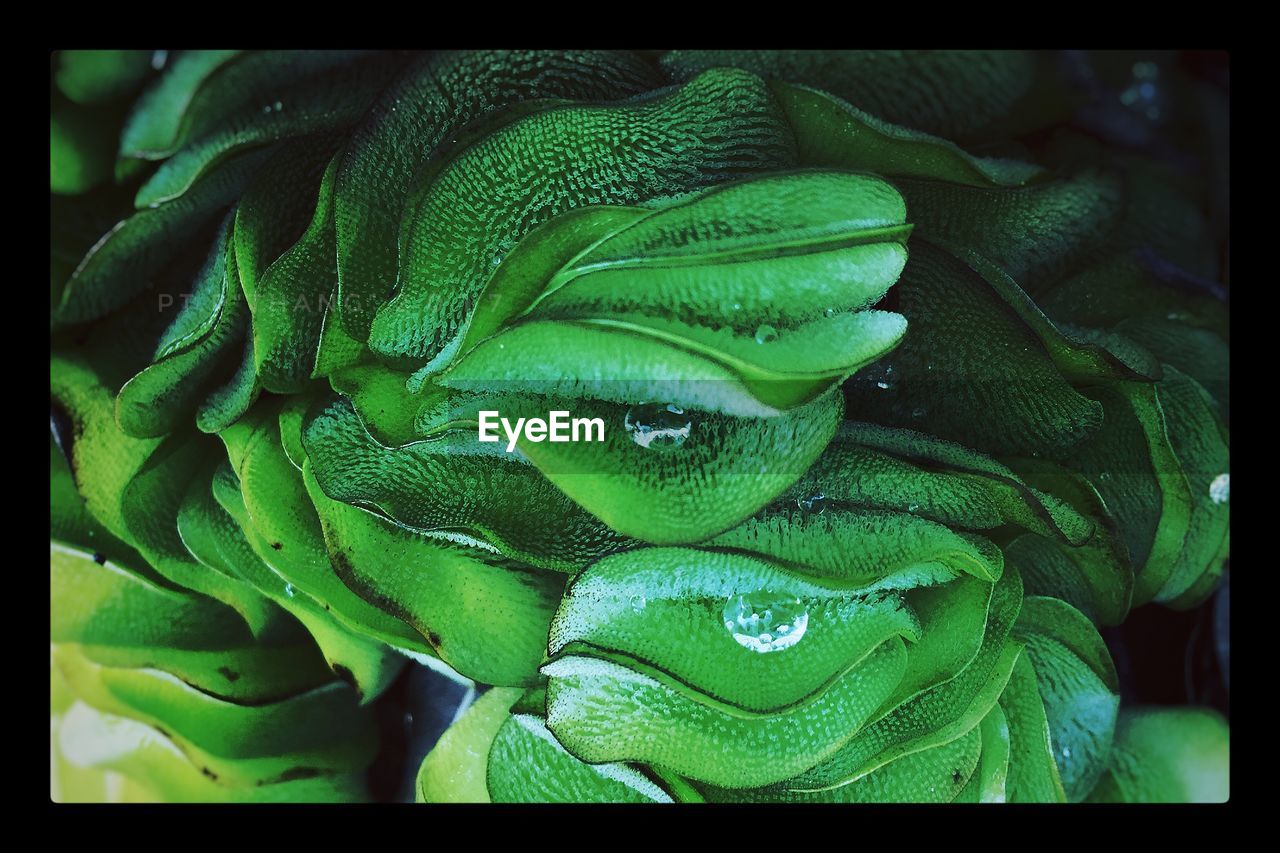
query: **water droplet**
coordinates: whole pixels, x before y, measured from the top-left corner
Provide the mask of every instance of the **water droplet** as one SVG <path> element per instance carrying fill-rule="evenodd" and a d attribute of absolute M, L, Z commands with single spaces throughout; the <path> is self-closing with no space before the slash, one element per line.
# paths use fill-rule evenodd
<path fill-rule="evenodd" d="M 1209 489 L 1209 493 L 1212 501 L 1216 504 L 1226 503 L 1229 499 L 1229 474 L 1224 473 L 1217 476 L 1211 483 Z"/>
<path fill-rule="evenodd" d="M 892 383 L 885 381 L 881 380 L 876 383 L 877 387 L 884 390 L 889 390 L 894 387 Z"/>
<path fill-rule="evenodd" d="M 168 50 L 155 50 L 152 55 L 151 60 L 151 67 L 158 71 L 163 69 L 167 63 L 168 59 Z"/>
<path fill-rule="evenodd" d="M 499 266 L 503 260 L 503 256 L 499 255 L 495 255 L 491 260 L 491 264 L 495 267 Z"/>
<path fill-rule="evenodd" d="M 276 101 L 273 106 L 273 109 L 278 112 L 283 109 L 283 105 L 281 101 Z"/>
<path fill-rule="evenodd" d="M 647 600 L 645 596 L 641 594 L 635 594 L 630 597 L 630 605 L 635 612 L 643 611 L 647 605 Z"/>
<path fill-rule="evenodd" d="M 643 403 L 629 408 L 624 419 L 624 426 L 634 442 L 642 447 L 664 449 L 678 447 L 683 444 L 690 434 L 692 424 L 690 418 L 684 414 L 683 409 L 673 404 L 651 403 Z"/>
<path fill-rule="evenodd" d="M 915 513 L 919 511 L 920 507 L 919 503 L 909 503 L 906 510 L 910 513 Z"/>
<path fill-rule="evenodd" d="M 829 307 L 824 310 L 824 316 L 829 318 L 834 316 L 838 313 L 836 309 L 831 307 Z"/>
<path fill-rule="evenodd" d="M 796 645 L 805 634 L 809 618 L 808 609 L 797 596 L 761 591 L 753 594 L 730 596 L 723 610 L 724 625 L 731 633 L 735 641 L 749 650 L 761 653 L 779 651 Z"/>
<path fill-rule="evenodd" d="M 742 305 L 736 302 L 731 305 L 733 311 L 738 311 L 742 310 Z"/>
<path fill-rule="evenodd" d="M 1110 472 L 1104 472 L 1099 473 L 1099 479 L 1102 481 L 1108 481 L 1112 478 Z"/>
<path fill-rule="evenodd" d="M 813 514 L 821 514 L 825 511 L 827 504 L 827 498 L 823 493 L 819 492 L 807 497 L 798 498 L 796 502 L 798 507 L 805 512 Z"/>
<path fill-rule="evenodd" d="M 764 344 L 769 343 L 777 339 L 778 334 L 776 329 L 768 324 L 764 324 L 757 328 L 755 335 L 755 339 L 758 344 Z"/>
<path fill-rule="evenodd" d="M 286 595 L 291 598 L 295 596 L 295 590 L 292 584 L 286 583 L 284 590 Z"/>

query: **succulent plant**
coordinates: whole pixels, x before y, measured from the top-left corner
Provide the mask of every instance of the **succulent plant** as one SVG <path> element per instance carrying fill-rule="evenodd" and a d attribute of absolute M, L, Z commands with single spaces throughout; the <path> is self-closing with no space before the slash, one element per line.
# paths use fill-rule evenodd
<path fill-rule="evenodd" d="M 1132 704 L 1104 636 L 1141 605 L 1194 609 L 1213 595 L 1229 558 L 1229 417 L 1224 91 L 1188 70 L 1186 57 L 992 51 L 526 51 L 61 51 L 51 67 L 51 715 L 56 800 L 329 801 L 387 799 L 369 767 L 411 762 L 418 801 L 1070 802 L 1227 799 L 1227 725 L 1215 709 Z M 482 691 L 421 762 L 386 732 L 406 670 L 424 667 Z M 491 444 L 480 437 L 486 412 L 527 424 L 554 411 L 602 424 L 599 440 L 550 441 L 529 429 Z"/>

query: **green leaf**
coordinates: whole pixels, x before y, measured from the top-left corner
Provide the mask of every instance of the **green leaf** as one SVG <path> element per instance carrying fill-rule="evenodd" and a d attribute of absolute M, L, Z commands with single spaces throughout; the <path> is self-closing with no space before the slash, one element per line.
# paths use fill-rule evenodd
<path fill-rule="evenodd" d="M 1039 453 L 1072 448 L 1100 426 L 1101 407 L 1072 388 L 1038 335 L 998 291 L 969 265 L 945 250 L 914 239 L 912 254 L 900 280 L 891 292 L 911 329 L 902 344 L 872 367 L 859 373 L 845 386 L 850 405 L 860 418 L 886 425 L 911 428 L 992 453 Z M 920 205 L 911 206 L 913 218 L 921 213 Z"/>
<path fill-rule="evenodd" d="M 234 233 L 236 263 L 242 288 L 250 307 L 256 307 L 259 283 L 270 266 L 303 237 L 315 216 L 323 177 L 343 138 L 337 133 L 318 133 L 286 141 L 275 146 L 247 187 L 237 206 Z"/>
<path fill-rule="evenodd" d="M 1215 411 L 1224 422 L 1229 421 L 1230 406 L 1229 387 L 1229 346 L 1226 340 L 1214 331 L 1193 326 L 1183 320 L 1181 315 L 1174 313 L 1163 318 L 1140 317 L 1122 321 L 1116 327 L 1117 331 L 1148 350 L 1162 362 L 1171 365 L 1200 384 L 1213 399 Z"/>
<path fill-rule="evenodd" d="M 980 537 L 955 533 L 945 526 L 905 513 L 892 513 L 830 506 L 818 513 L 804 509 L 804 498 L 799 507 L 786 505 L 765 510 L 742 524 L 706 541 L 707 546 L 731 548 L 763 555 L 813 572 L 851 586 L 884 589 L 907 588 L 948 581 L 964 572 L 993 583 L 1002 571 L 1003 559 L 997 546 Z"/>
<path fill-rule="evenodd" d="M 139 208 L 179 198 L 213 167 L 237 153 L 296 136 L 348 126 L 360 118 L 377 93 L 405 62 L 402 54 L 390 51 L 378 51 L 321 69 L 292 86 L 285 80 L 275 80 L 269 90 L 275 102 L 249 104 L 208 132 L 193 138 L 162 163 L 139 190 L 135 202 Z"/>
<path fill-rule="evenodd" d="M 367 766 L 377 747 L 370 712 L 357 706 L 354 693 L 344 684 L 332 684 L 277 702 L 255 705 L 235 704 L 213 697 L 157 670 L 99 667 L 68 647 L 54 649 L 54 660 L 81 699 L 99 710 L 156 726 L 176 743 L 194 764 L 205 768 L 230 784 L 268 784 L 293 778 L 355 771 Z"/>
<path fill-rule="evenodd" d="M 221 229 L 187 299 L 159 342 L 152 364 L 127 382 L 116 397 L 116 418 L 125 432 L 142 437 L 163 435 L 179 427 L 205 394 L 215 371 L 242 340 L 248 319 L 231 250 L 231 216 Z"/>
<path fill-rule="evenodd" d="M 545 656 L 548 626 L 564 588 L 564 576 L 497 559 L 489 552 L 457 546 L 443 539 L 432 539 L 359 508 L 327 499 L 313 477 L 309 463 L 303 467 L 308 489 L 321 517 L 329 558 L 342 582 L 375 606 L 411 625 L 426 642 L 417 644 L 465 676 L 493 685 L 529 685 L 538 679 L 537 668 Z"/>
<path fill-rule="evenodd" d="M 1121 544 L 1100 523 L 1094 536 L 1085 546 L 1065 547 L 1046 538 L 1030 534 L 1017 537 L 1004 547 L 1006 559 L 1017 565 L 1028 594 L 1052 596 L 1064 600 L 1100 625 L 1119 625 L 1128 614 L 1134 581 L 1132 568 Z"/>
<path fill-rule="evenodd" d="M 1011 751 L 1009 725 L 1001 706 L 997 704 L 991 708 L 980 724 L 981 744 L 981 757 L 977 768 L 971 780 L 977 782 L 973 787 L 977 803 L 1005 803 Z"/>
<path fill-rule="evenodd" d="M 684 776 L 724 787 L 759 787 L 787 778 L 824 759 L 867 719 L 900 678 L 907 657 L 902 639 L 892 636 L 813 698 L 782 713 L 754 714 L 720 705 L 679 685 L 603 659 L 574 656 L 563 657 L 542 667 L 549 680 L 547 691 L 547 724 L 558 740 L 579 759 L 592 763 L 630 761 L 658 764 Z"/>
<path fill-rule="evenodd" d="M 358 341 L 367 341 L 374 314 L 396 281 L 401 208 L 414 190 L 416 168 L 464 127 L 491 112 L 522 102 L 548 98 L 607 100 L 633 95 L 653 87 L 659 80 L 651 68 L 626 52 L 586 50 L 437 51 L 413 61 L 375 100 L 362 122 L 355 128 L 341 158 L 335 186 L 335 218 L 341 319 L 344 331 Z"/>
<path fill-rule="evenodd" d="M 951 251 L 986 280 L 990 286 L 1037 336 L 1064 377 L 1074 384 L 1083 385 L 1131 379 L 1158 380 L 1162 376 L 1160 362 L 1148 351 L 1122 336 L 1056 324 L 1044 314 L 1027 293 L 999 267 L 983 256 L 971 250 L 960 248 Z"/>
<path fill-rule="evenodd" d="M 330 385 L 334 391 L 350 399 L 352 405 L 371 436 L 384 445 L 393 447 L 405 445 L 426 436 L 419 427 L 423 410 L 432 410 L 444 400 L 452 397 L 452 392 L 431 385 L 413 391 L 409 389 L 409 376 L 377 363 L 348 365 L 336 371 L 329 377 Z"/>
<path fill-rule="evenodd" d="M 132 213 L 132 206 L 127 197 L 127 189 L 108 184 L 76 196 L 62 196 L 51 193 L 49 212 L 50 236 L 50 328 L 57 328 L 61 323 L 55 315 L 66 284 L 84 256 L 105 232 L 123 217 Z M 55 162 L 51 156 L 51 167 L 56 169 Z"/>
<path fill-rule="evenodd" d="M 120 146 L 121 156 L 161 159 L 172 153 L 188 131 L 183 129 L 203 114 L 208 116 L 204 123 L 217 119 L 220 110 L 216 102 L 220 98 L 244 97 L 250 90 L 240 88 L 233 80 L 224 85 L 215 82 L 206 90 L 202 90 L 219 69 L 238 57 L 243 51 L 221 50 L 197 50 L 179 52 L 160 77 L 156 78 L 139 98 L 123 131 Z M 251 62 L 261 63 L 271 61 L 266 57 Z"/>
<path fill-rule="evenodd" d="M 1037 673 L 1027 654 L 1023 654 L 1016 663 L 998 703 L 1007 721 L 1009 736 L 1009 771 L 1006 783 L 1006 799 L 1012 803 L 1058 803 L 1067 801 L 1055 756 L 1050 728 L 1037 679 Z"/>
<path fill-rule="evenodd" d="M 70 455 L 73 474 L 87 511 L 112 534 L 135 548 L 157 572 L 174 584 L 212 596 L 236 609 L 257 634 L 275 631 L 282 613 L 251 587 L 230 576 L 212 571 L 196 562 L 181 542 L 176 526 L 176 515 L 193 471 L 208 470 L 216 456 L 210 456 L 206 437 L 188 432 L 176 433 L 163 440 L 132 438 L 121 431 L 114 421 L 112 398 L 98 374 L 77 356 L 55 356 L 51 361 L 51 396 L 72 420 L 72 436 Z"/>
<path fill-rule="evenodd" d="M 340 580 L 329 560 L 320 518 L 305 486 L 303 474 L 287 456 L 281 438 L 280 408 L 264 405 L 221 433 L 235 481 L 216 481 L 215 492 L 226 510 L 236 519 L 255 555 L 282 579 L 273 585 L 273 595 L 287 586 L 313 599 L 348 629 L 397 646 L 421 646 L 421 637 L 405 624 L 358 596 Z"/>
<path fill-rule="evenodd" d="M 1213 410 L 1212 399 L 1196 381 L 1166 364 L 1166 379 L 1157 386 L 1158 398 L 1166 419 L 1169 441 L 1188 484 L 1192 500 L 1186 538 L 1170 575 L 1154 599 L 1182 610 L 1197 604 L 1212 591 L 1214 580 L 1222 572 L 1229 553 L 1229 450 L 1221 424 Z"/>
<path fill-rule="evenodd" d="M 145 561 L 134 548 L 111 533 L 88 512 L 85 502 L 79 493 L 70 468 L 69 460 L 58 443 L 58 439 L 51 432 L 50 441 L 50 537 L 53 542 L 66 544 L 91 552 L 97 556 L 136 567 L 145 573 L 150 573 Z M 157 576 L 152 576 L 160 582 L 165 582 Z"/>
<path fill-rule="evenodd" d="M 548 730 L 542 719 L 525 714 L 509 716 L 498 731 L 489 754 L 488 787 L 494 802 L 548 802 L 573 803 L 596 802 L 672 802 L 671 798 L 663 789 L 637 770 L 624 764 L 583 763 L 565 750 Z"/>
<path fill-rule="evenodd" d="M 1078 802 L 1088 794 L 1104 771 L 1112 743 L 1119 700 L 1119 682 L 1106 645 L 1089 620 L 1077 610 L 1061 600 L 1038 596 L 1027 596 L 1019 619 L 1017 633 L 1026 643 L 1027 654 L 1034 667 L 1048 723 L 1054 755 L 1068 801 Z"/>
<path fill-rule="evenodd" d="M 60 322 L 76 323 L 99 319 L 151 287 L 153 279 L 199 230 L 216 220 L 217 216 L 240 195 L 253 172 L 261 164 L 262 152 L 254 152 L 228 160 L 205 176 L 179 199 L 140 210 L 119 222 L 96 243 L 83 258 L 67 282 L 55 315 Z"/>
<path fill-rule="evenodd" d="M 1209 294 L 1197 292 L 1171 277 L 1168 270 L 1153 266 L 1149 256 L 1129 252 L 1108 255 L 1082 271 L 1059 282 L 1045 292 L 1033 293 L 1042 309 L 1057 320 L 1088 327 L 1114 328 L 1131 319 L 1167 319 L 1173 314 L 1175 322 L 1207 330 L 1229 340 L 1228 306 Z M 1157 353 L 1163 361 L 1182 367 L 1162 353 Z"/>
<path fill-rule="evenodd" d="M 808 87 L 774 83 L 771 88 L 786 113 L 797 139 L 799 161 L 802 165 L 866 171 L 892 178 L 916 178 L 980 187 L 1019 186 L 1041 177 L 1045 172 L 1038 166 L 1011 160 L 974 157 L 947 140 L 885 122 L 826 92 Z"/>
<path fill-rule="evenodd" d="M 1012 524 L 1072 545 L 1082 544 L 1092 535 L 1093 524 L 1070 505 L 1050 494 L 1034 489 L 1007 466 L 963 446 L 908 429 L 896 429 L 846 420 L 820 458 L 782 498 L 810 510 L 858 508 L 909 514 L 955 528 L 983 531 Z"/>
<path fill-rule="evenodd" d="M 374 440 L 348 401 L 340 398 L 314 411 L 304 427 L 302 440 L 318 485 L 329 498 L 369 509 L 408 528 L 445 541 L 461 542 L 501 553 L 538 567 L 574 572 L 593 559 L 626 546 L 630 541 L 606 527 L 559 492 L 529 463 L 495 445 L 481 443 L 468 436 L 389 447 Z"/>
<path fill-rule="evenodd" d="M 708 72 L 673 92 L 662 92 L 616 106 L 568 106 L 536 113 L 505 126 L 455 155 L 430 182 L 408 199 L 400 237 L 400 265 L 396 296 L 377 310 L 369 340 L 369 347 L 379 354 L 437 368 L 453 356 L 472 304 L 500 260 L 536 225 L 571 208 L 591 204 L 627 204 L 677 195 L 794 162 L 790 133 L 763 82 L 747 73 L 721 69 Z"/>
<path fill-rule="evenodd" d="M 265 389 L 278 393 L 299 393 L 315 373 L 316 357 L 337 284 L 336 276 L 332 203 L 337 159 L 330 160 L 320 183 L 312 220 L 298 241 L 269 265 L 252 287 L 254 349 L 257 373 Z"/>
<path fill-rule="evenodd" d="M 215 481 L 220 488 L 212 488 L 210 483 L 196 483 L 190 491 L 179 515 L 178 524 L 184 543 L 200 561 L 210 565 L 223 564 L 300 621 L 314 639 L 330 669 L 353 686 L 363 703 L 375 700 L 400 672 L 405 660 L 389 649 L 376 634 L 342 619 L 333 606 L 304 589 L 297 588 L 258 555 L 247 537 L 255 537 L 242 499 L 238 503 L 222 475 L 230 476 L 230 472 L 223 467 Z"/>
<path fill-rule="evenodd" d="M 255 703 L 278 700 L 318 686 L 331 678 L 321 663 L 303 643 L 304 636 L 295 635 L 287 642 L 270 645 L 257 644 L 236 612 L 210 598 L 159 585 L 141 573 L 111 561 L 98 562 L 92 554 L 54 544 L 51 548 L 50 585 L 51 593 L 51 642 L 76 648 L 77 653 L 101 666 L 158 669 L 204 691 L 236 702 Z"/>
<path fill-rule="evenodd" d="M 57 53 L 54 79 L 59 89 L 72 101 L 79 104 L 91 104 L 127 96 L 142 83 L 151 72 L 153 51 L 141 50 L 64 50 Z"/>
<path fill-rule="evenodd" d="M 1071 270 L 1072 265 L 1085 262 L 1105 249 L 1123 205 L 1119 182 L 1114 176 L 1091 170 L 1078 175 L 1011 188 L 981 188 L 909 178 L 891 179 L 907 202 L 918 236 L 968 248 L 989 259 L 1028 292 L 1036 293 L 1042 285 Z"/>
<path fill-rule="evenodd" d="M 476 417 L 479 410 L 496 410 L 513 423 L 519 417 L 546 417 L 549 411 L 571 411 L 576 418 L 601 419 L 604 441 L 576 442 L 535 441 L 523 435 L 517 441 L 520 458 L 529 460 L 546 480 L 614 531 L 658 544 L 680 544 L 703 540 L 743 521 L 793 483 L 816 458 L 837 427 L 841 411 L 839 395 L 831 392 L 810 403 L 776 417 L 748 418 L 653 404 L 627 407 L 595 401 L 508 394 L 470 398 L 418 421 L 425 432 L 435 420 L 454 428 L 424 447 L 439 446 L 441 453 L 502 455 L 506 463 L 489 462 L 489 468 L 516 468 L 515 454 L 505 454 L 505 444 L 490 445 L 478 442 Z"/>
<path fill-rule="evenodd" d="M 727 708 L 758 714 L 787 712 L 822 691 L 889 638 L 896 635 L 917 639 L 920 625 L 899 593 L 861 590 L 839 578 L 815 578 L 771 562 L 741 555 L 681 548 L 645 548 L 603 558 L 573 579 L 551 625 L 548 652 L 553 660 L 562 655 L 590 655 L 615 661 L 661 680 L 669 679 Z M 747 631 L 737 623 L 740 615 L 773 607 L 780 621 L 784 610 L 793 618 L 788 627 L 798 637 L 794 645 L 761 655 L 742 644 Z"/>
<path fill-rule="evenodd" d="M 498 332 L 503 326 L 524 314 L 538 300 L 558 272 L 596 244 L 653 213 L 646 208 L 603 205 L 574 208 L 538 226 L 519 241 L 494 272 L 479 295 L 458 352 L 466 354 L 481 341 Z"/>
<path fill-rule="evenodd" d="M 771 418 L 785 410 L 814 402 L 839 379 L 886 352 L 901 338 L 906 325 L 899 315 L 877 310 L 843 314 L 795 328 L 773 350 L 757 351 L 756 338 L 737 335 L 726 328 L 714 333 L 703 327 L 674 322 L 599 319 L 576 322 L 528 320 L 482 343 L 439 379 L 447 387 L 468 391 L 508 391 L 593 398 L 623 405 L 658 400 L 682 407 L 747 418 Z M 757 367 L 749 358 L 765 360 L 772 354 L 783 370 Z M 812 357 L 818 368 L 810 373 L 795 368 Z M 805 347 L 818 334 L 829 343 Z M 511 352 L 522 353 L 519 362 L 511 359 Z"/>
<path fill-rule="evenodd" d="M 363 773 L 323 774 L 258 785 L 229 784 L 208 766 L 197 766 L 173 740 L 157 732 L 155 728 L 130 719 L 98 711 L 79 701 L 57 719 L 51 734 L 59 766 L 59 791 L 52 796 L 58 802 L 357 802 L 370 799 Z M 99 777 L 99 790 L 89 794 L 67 789 L 67 771 Z"/>
<path fill-rule="evenodd" d="M 937 648 L 939 637 L 929 638 L 930 624 L 925 625 L 921 635 L 933 648 L 909 648 L 909 669 L 901 685 L 872 721 L 828 760 L 785 784 L 789 789 L 807 791 L 835 788 L 848 784 L 901 756 L 948 742 L 978 724 L 996 702 L 1023 647 L 1008 637 L 1021 603 L 1022 587 L 1017 572 L 1007 569 L 991 590 L 985 628 L 978 651 L 954 675 L 938 680 L 938 659 L 953 656 L 953 650 Z M 933 592 L 938 596 L 946 593 L 945 586 Z"/>
<path fill-rule="evenodd" d="M 445 731 L 424 759 L 416 776 L 415 801 L 419 803 L 486 803 L 491 801 L 487 785 L 490 749 L 499 730 L 509 718 L 510 707 L 524 692 L 518 688 L 493 688 L 482 695 Z"/>
<path fill-rule="evenodd" d="M 596 378 L 600 394 L 616 401 L 621 389 L 608 387 L 610 379 L 633 379 L 645 351 L 655 351 L 650 376 L 677 379 L 730 373 L 757 400 L 721 403 L 732 414 L 770 413 L 804 403 L 896 345 L 906 327 L 899 316 L 865 309 L 879 301 L 897 278 L 907 257 L 904 243 L 910 230 L 899 197 L 886 183 L 868 176 L 825 172 L 803 172 L 736 183 L 690 196 L 605 234 L 550 275 L 542 293 L 526 310 L 527 323 L 489 337 L 464 357 L 443 381 L 457 387 L 475 388 L 521 381 L 506 363 L 513 348 L 541 350 L 549 337 L 599 339 L 594 349 L 581 353 L 547 346 L 536 379 L 565 375 Z M 529 302 L 530 287 L 521 275 L 494 276 L 482 296 L 484 329 L 498 325 L 490 306 L 497 302 L 513 308 Z M 587 218 L 578 214 L 567 221 L 573 246 L 582 227 L 593 237 L 601 226 L 621 216 L 621 212 Z M 536 248 L 517 258 L 541 268 L 545 252 L 561 252 L 560 245 L 539 232 Z M 695 356 L 708 360 L 711 367 L 681 366 Z M 602 363 L 591 372 L 583 363 L 589 357 Z M 502 286 L 515 286 L 511 297 L 495 292 Z M 665 346 L 678 351 L 659 354 Z M 581 333 L 565 324 L 585 327 Z"/>
<path fill-rule="evenodd" d="M 362 71 L 397 62 L 394 54 L 379 56 L 371 51 L 183 51 L 138 100 L 121 137 L 121 157 L 163 160 L 185 151 L 185 157 L 178 157 L 184 177 L 190 178 L 191 167 L 199 168 L 212 152 L 216 157 L 219 143 L 236 139 L 238 132 L 295 123 L 292 112 L 286 115 L 284 99 L 296 108 L 310 107 L 318 111 L 310 118 L 324 120 L 323 109 L 342 99 L 342 92 L 315 93 L 317 83 L 359 82 Z M 151 202 L 149 189 L 139 195 L 138 206 Z M 180 190 L 171 179 L 161 179 L 173 190 Z M 280 102 L 283 109 L 275 110 L 275 102 Z"/>
<path fill-rule="evenodd" d="M 191 478 L 208 477 L 214 456 L 205 436 L 185 441 L 177 437 L 168 438 L 127 485 L 121 497 L 122 514 L 127 528 L 139 550 L 151 565 L 175 583 L 216 598 L 239 611 L 256 634 L 269 635 L 284 614 L 252 586 L 231 575 L 212 571 L 197 561 L 183 543 L 178 529 L 177 518 Z"/>
<path fill-rule="evenodd" d="M 927 51 L 853 50 L 670 50 L 660 62 L 672 79 L 683 80 L 709 67 L 728 66 L 743 68 L 770 79 L 804 84 L 828 91 L 888 121 L 949 137 L 971 135 L 997 119 L 1003 118 L 1029 88 L 1035 65 L 1032 52 L 1005 50 L 931 50 Z"/>
<path fill-rule="evenodd" d="M 51 96 L 50 103 L 50 192 L 62 195 L 79 195 L 101 185 L 111 178 L 115 141 L 110 129 L 119 122 L 117 111 L 111 107 L 85 107 L 70 103 L 62 98 Z"/>
<path fill-rule="evenodd" d="M 1087 501 L 1090 492 L 1100 500 L 1106 516 L 1114 520 L 1115 530 L 1127 553 L 1135 574 L 1133 604 L 1144 604 L 1165 584 L 1182 549 L 1190 515 L 1191 493 L 1171 443 L 1167 418 L 1157 393 L 1163 383 L 1122 383 L 1109 388 L 1092 388 L 1087 393 L 1101 404 L 1106 415 L 1101 429 L 1088 441 L 1073 449 L 1068 463 L 1087 479 L 1085 484 L 1072 483 L 1072 477 L 1057 475 L 1044 482 L 1045 487 L 1058 492 L 1076 490 Z"/>
<path fill-rule="evenodd" d="M 217 433 L 233 424 L 249 410 L 262 390 L 257 378 L 252 336 L 247 334 L 243 339 L 240 359 L 233 373 L 220 385 L 208 393 L 197 409 L 196 425 L 202 432 Z"/>
<path fill-rule="evenodd" d="M 1183 708 L 1127 708 L 1120 712 L 1115 739 L 1107 771 L 1087 798 L 1092 802 L 1159 803 L 1226 803 L 1230 797 L 1228 725 L 1217 712 L 1205 708 L 1187 707 Z"/>
<path fill-rule="evenodd" d="M 943 803 L 962 798 L 968 787 L 969 780 L 977 777 L 985 743 L 976 728 L 947 743 L 905 755 L 847 785 L 836 788 L 817 791 L 795 791 L 778 787 L 752 790 L 706 789 L 708 800 L 714 802 L 870 803 Z"/>

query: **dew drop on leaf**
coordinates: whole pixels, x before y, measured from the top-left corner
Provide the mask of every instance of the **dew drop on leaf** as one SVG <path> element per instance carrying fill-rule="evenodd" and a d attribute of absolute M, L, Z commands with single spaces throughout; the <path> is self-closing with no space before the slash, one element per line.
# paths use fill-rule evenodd
<path fill-rule="evenodd" d="M 779 594 L 767 591 L 752 594 L 730 596 L 723 610 L 724 625 L 738 643 L 745 648 L 760 653 L 780 651 L 795 645 L 804 637 L 809 619 L 808 608 L 801 599 L 793 595 Z"/>
<path fill-rule="evenodd" d="M 1224 473 L 1217 476 L 1211 483 L 1209 489 L 1209 493 L 1212 500 L 1215 504 L 1226 503 L 1229 499 L 1229 474 Z"/>
<path fill-rule="evenodd" d="M 627 412 L 624 419 L 624 427 L 635 443 L 645 448 L 665 449 L 678 447 L 683 444 L 690 434 L 692 423 L 681 408 L 673 404 L 645 403 L 631 407 Z"/>
<path fill-rule="evenodd" d="M 806 497 L 798 498 L 796 502 L 798 507 L 806 513 L 815 514 L 821 514 L 826 510 L 827 499 L 825 495 L 821 493 L 816 493 Z"/>

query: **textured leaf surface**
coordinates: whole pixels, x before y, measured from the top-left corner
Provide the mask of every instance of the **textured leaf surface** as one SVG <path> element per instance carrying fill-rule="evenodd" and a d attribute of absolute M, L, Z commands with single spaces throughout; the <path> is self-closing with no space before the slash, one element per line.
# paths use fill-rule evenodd
<path fill-rule="evenodd" d="M 386 356 L 433 364 L 451 356 L 458 343 L 464 318 L 495 265 L 534 226 L 573 207 L 588 204 L 624 204 L 675 195 L 791 163 L 794 157 L 790 135 L 763 81 L 743 72 L 719 70 L 707 73 L 674 92 L 615 107 L 572 106 L 546 111 L 518 120 L 457 153 L 421 191 L 408 199 L 400 240 L 400 269 L 395 297 L 378 310 L 370 333 L 369 348 Z M 511 172 L 506 165 L 517 158 L 521 169 Z M 537 191 L 542 185 L 556 188 L 548 194 Z"/>

